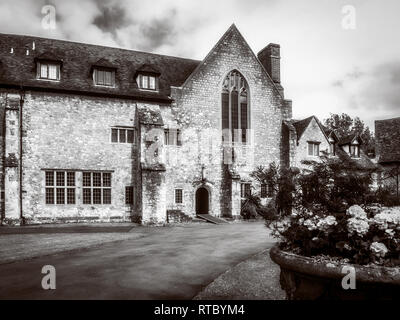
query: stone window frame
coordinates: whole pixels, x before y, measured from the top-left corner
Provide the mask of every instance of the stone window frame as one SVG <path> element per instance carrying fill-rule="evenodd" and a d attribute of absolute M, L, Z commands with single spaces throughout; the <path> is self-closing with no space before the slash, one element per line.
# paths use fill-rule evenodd
<path fill-rule="evenodd" d="M 82 173 L 82 205 L 112 205 L 112 172 L 108 171 L 97 171 L 84 170 Z M 105 184 L 104 179 L 104 175 L 109 175 L 109 184 Z M 85 180 L 85 174 L 87 178 L 88 173 L 90 181 Z M 90 201 L 86 200 L 89 192 L 90 197 Z M 97 180 L 98 175 L 100 175 L 100 180 Z M 107 199 L 105 202 L 105 198 Z"/>
<path fill-rule="evenodd" d="M 249 133 L 251 129 L 251 110 L 250 91 L 250 87 L 246 78 L 241 72 L 236 69 L 233 69 L 226 74 L 222 83 L 220 103 L 221 109 L 221 118 L 222 140 L 226 143 L 250 145 L 251 143 L 251 137 Z M 233 114 L 232 109 L 232 92 L 237 92 L 238 99 L 237 108 L 237 124 L 238 128 L 234 130 L 232 123 Z M 224 128 L 224 119 L 223 115 L 224 111 L 224 103 L 223 94 L 228 94 L 228 128 Z M 246 100 L 246 119 L 247 121 L 246 128 L 242 128 L 242 104 L 241 100 L 244 96 Z M 239 142 L 236 136 L 238 132 L 240 136 Z"/>
<path fill-rule="evenodd" d="M 134 144 L 136 143 L 137 135 L 136 131 L 134 127 L 126 126 L 112 126 L 110 129 L 110 143 L 115 144 Z M 121 131 L 124 130 L 125 132 L 125 141 L 122 141 L 121 143 Z M 113 131 L 114 133 L 116 129 L 117 131 L 117 141 L 113 141 L 115 140 L 113 135 Z M 129 142 L 129 138 L 128 131 L 132 131 L 132 137 L 131 142 Z"/>
<path fill-rule="evenodd" d="M 76 171 L 68 170 L 45 170 L 45 205 L 77 205 L 76 197 L 77 199 L 77 183 L 76 185 L 77 178 Z M 71 176 L 74 176 L 72 181 Z M 59 201 L 59 198 L 63 198 Z"/>
<path fill-rule="evenodd" d="M 174 191 L 174 203 L 178 205 L 182 205 L 184 201 L 184 192 L 183 188 L 175 188 Z"/>
<path fill-rule="evenodd" d="M 308 157 L 319 157 L 320 155 L 320 146 L 321 142 L 317 141 L 307 141 L 307 153 Z M 312 149 L 313 151 L 311 155 L 310 153 L 310 148 L 311 144 L 313 146 Z M 317 152 L 316 150 L 317 148 Z"/>

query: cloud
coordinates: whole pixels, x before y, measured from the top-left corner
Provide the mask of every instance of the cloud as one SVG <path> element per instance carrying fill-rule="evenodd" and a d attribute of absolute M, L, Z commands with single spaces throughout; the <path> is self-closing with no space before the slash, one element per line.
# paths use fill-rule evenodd
<path fill-rule="evenodd" d="M 126 48 L 197 59 L 203 59 L 233 21 L 256 53 L 272 41 L 281 44 L 281 62 L 282 82 L 287 98 L 292 99 L 294 115 L 298 118 L 314 114 L 322 119 L 332 113 L 346 112 L 371 122 L 374 118 L 399 115 L 399 101 L 400 65 L 397 59 L 400 55 L 400 41 L 395 41 L 400 23 L 398 16 L 400 4 L 397 0 L 386 0 L 384 6 L 374 0 L 354 0 L 353 4 L 357 12 L 357 29 L 349 31 L 342 28 L 342 8 L 344 2 L 312 0 L 286 1 L 278 0 L 204 0 L 200 1 L 176 0 L 156 0 L 150 1 L 131 0 L 0 0 L 0 32 L 32 35 Z M 52 31 L 41 28 L 41 7 L 46 4 L 54 4 L 57 14 L 57 29 Z"/>
<path fill-rule="evenodd" d="M 387 118 L 398 116 L 400 112 L 400 92 L 399 88 L 400 78 L 400 60 L 394 60 L 369 67 L 367 70 L 361 71 L 357 68 L 350 72 L 346 73 L 342 79 L 335 81 L 332 85 L 335 89 L 337 95 L 342 97 L 343 108 L 350 113 L 359 113 L 360 118 L 364 119 L 371 125 L 374 119 Z"/>
<path fill-rule="evenodd" d="M 108 32 L 116 36 L 116 31 L 121 28 L 125 27 L 131 23 L 131 21 L 123 7 L 120 2 L 110 2 L 106 3 L 102 2 L 98 2 L 98 6 L 101 12 L 94 18 L 93 23 L 97 27 L 104 32 Z"/>

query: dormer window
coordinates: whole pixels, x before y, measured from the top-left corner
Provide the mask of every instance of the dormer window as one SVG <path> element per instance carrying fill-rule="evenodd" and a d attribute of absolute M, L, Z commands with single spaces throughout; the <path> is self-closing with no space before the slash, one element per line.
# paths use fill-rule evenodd
<path fill-rule="evenodd" d="M 332 156 L 336 156 L 336 147 L 335 140 L 333 138 L 329 138 L 329 155 Z"/>
<path fill-rule="evenodd" d="M 352 144 L 350 147 L 350 155 L 353 157 L 359 158 L 360 156 L 360 149 L 359 145 L 355 144 Z"/>
<path fill-rule="evenodd" d="M 93 75 L 94 83 L 95 85 L 100 86 L 114 87 L 115 85 L 115 70 L 104 68 L 95 67 L 93 71 Z"/>
<path fill-rule="evenodd" d="M 54 80 L 56 81 L 60 80 L 60 64 L 59 64 L 55 62 L 38 62 L 37 65 L 37 71 L 38 79 L 50 80 Z"/>
<path fill-rule="evenodd" d="M 149 90 L 157 90 L 157 77 L 154 75 L 143 74 L 139 74 L 137 78 L 137 83 L 140 89 Z"/>

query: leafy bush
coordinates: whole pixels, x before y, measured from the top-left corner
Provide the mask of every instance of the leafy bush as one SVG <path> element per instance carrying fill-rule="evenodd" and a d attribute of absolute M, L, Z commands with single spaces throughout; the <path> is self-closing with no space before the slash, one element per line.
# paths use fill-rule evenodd
<path fill-rule="evenodd" d="M 276 219 L 277 215 L 277 211 L 275 202 L 276 201 L 272 200 L 265 206 L 261 206 L 258 208 L 257 209 L 257 213 L 267 221 L 270 221 Z"/>
<path fill-rule="evenodd" d="M 241 214 L 242 218 L 246 220 L 251 219 L 255 219 L 257 216 L 257 211 L 260 207 L 261 206 L 259 197 L 255 195 L 248 195 L 245 200 L 241 207 Z"/>
<path fill-rule="evenodd" d="M 288 219 L 274 222 L 270 224 L 275 235 L 282 239 L 281 248 L 306 256 L 326 255 L 343 259 L 351 263 L 364 264 L 374 263 L 379 265 L 394 266 L 400 265 L 400 208 L 377 210 L 369 210 L 376 213 L 368 213 L 359 206 L 354 204 L 345 213 L 329 214 L 319 211 L 309 211 L 305 209 L 299 211 L 295 210 Z"/>
<path fill-rule="evenodd" d="M 374 195 L 374 199 L 375 199 L 377 203 L 383 204 L 385 206 L 391 207 L 396 206 L 400 206 L 400 199 L 397 195 L 393 193 L 391 188 L 389 187 L 385 187 L 387 188 L 379 188 Z"/>
<path fill-rule="evenodd" d="M 272 206 L 263 209 L 266 225 L 272 229 L 274 235 L 281 239 L 281 248 L 305 256 L 316 256 L 325 255 L 339 259 L 343 259 L 349 263 L 366 264 L 372 263 L 389 266 L 395 266 L 400 264 L 400 208 L 394 208 L 390 209 L 375 205 L 374 203 L 392 204 L 390 196 L 385 193 L 374 192 L 371 188 L 373 171 L 369 170 L 361 171 L 354 166 L 336 159 L 321 157 L 321 162 L 303 162 L 309 165 L 309 169 L 300 172 L 282 170 L 276 171 L 276 194 Z M 255 177 L 261 178 L 260 169 Z"/>

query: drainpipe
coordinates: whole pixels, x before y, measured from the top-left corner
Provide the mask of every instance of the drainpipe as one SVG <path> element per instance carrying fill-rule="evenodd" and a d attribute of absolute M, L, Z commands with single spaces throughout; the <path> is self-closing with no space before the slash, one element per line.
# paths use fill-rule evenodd
<path fill-rule="evenodd" d="M 20 225 L 25 225 L 25 219 L 23 215 L 23 204 L 22 197 L 23 193 L 22 190 L 23 182 L 22 184 L 23 174 L 22 163 L 23 147 L 23 136 L 22 127 L 23 129 L 22 123 L 23 117 L 22 117 L 25 94 L 21 85 L 20 97 L 20 101 L 19 120 L 19 172 L 19 195 L 20 215 L 19 219 L 20 221 Z"/>

